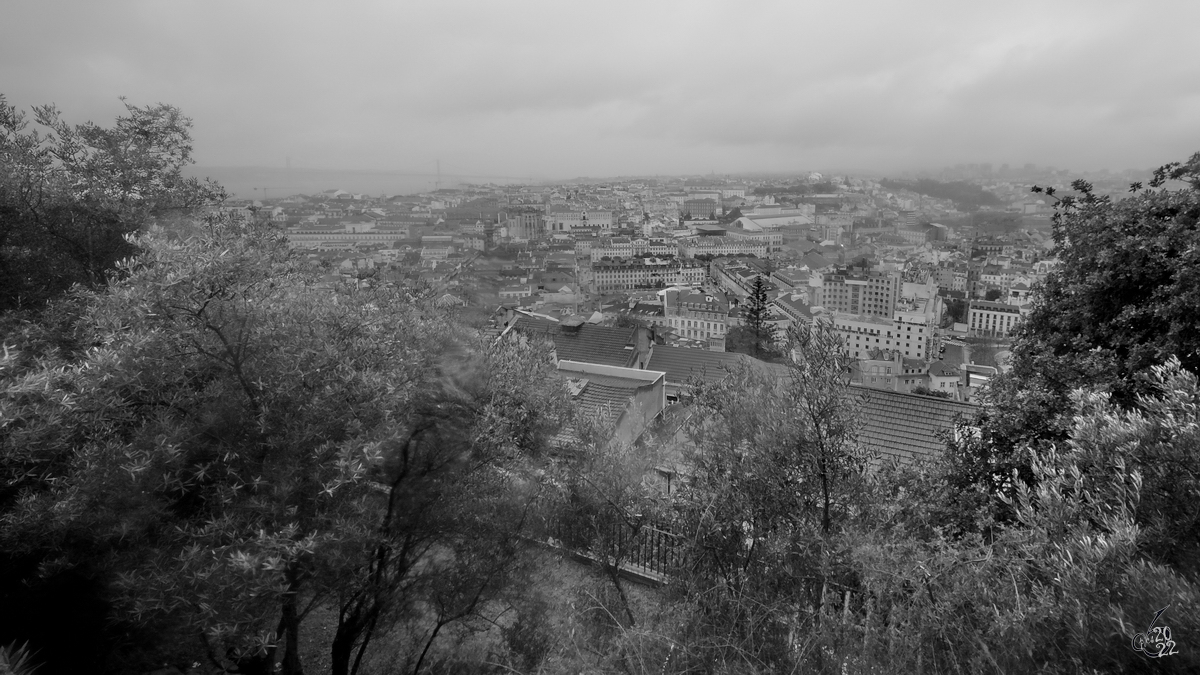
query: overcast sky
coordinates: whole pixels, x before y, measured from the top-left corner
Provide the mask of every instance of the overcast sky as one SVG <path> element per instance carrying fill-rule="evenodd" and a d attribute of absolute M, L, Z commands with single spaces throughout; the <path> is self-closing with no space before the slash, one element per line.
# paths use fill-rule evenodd
<path fill-rule="evenodd" d="M 108 123 L 122 111 L 119 95 L 136 104 L 171 103 L 194 120 L 195 157 L 201 166 L 286 166 L 431 171 L 439 159 L 444 171 L 544 178 L 630 174 L 859 169 L 893 171 L 969 162 L 1053 165 L 1074 170 L 1144 168 L 1183 158 L 1200 149 L 1200 1 L 1122 2 L 739 1 L 729 2 L 632 0 L 296 2 L 164 2 L 8 0 L 0 8 L 0 92 L 19 107 L 54 102 L 74 121 Z"/>

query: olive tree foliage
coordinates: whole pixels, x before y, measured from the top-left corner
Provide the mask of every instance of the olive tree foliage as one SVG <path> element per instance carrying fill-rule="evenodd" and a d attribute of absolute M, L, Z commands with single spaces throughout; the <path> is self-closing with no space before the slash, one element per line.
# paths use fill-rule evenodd
<path fill-rule="evenodd" d="M 338 607 L 340 623 L 333 658 L 346 673 L 374 635 L 428 590 L 429 571 L 453 569 L 455 561 L 479 559 L 472 546 L 519 533 L 521 497 L 531 489 L 518 477 L 559 422 L 549 354 L 507 343 L 485 344 L 418 299 L 392 289 L 323 288 L 273 229 L 210 219 L 199 235 L 181 241 L 155 231 L 131 240 L 142 255 L 119 262 L 116 279 L 106 290 L 84 294 L 82 329 L 91 347 L 80 361 L 1 370 L 0 541 L 7 552 L 39 558 L 38 577 L 76 568 L 107 578 L 117 620 L 195 635 L 211 663 L 242 671 L 300 673 L 301 626 L 314 607 Z M 502 579 L 517 559 L 515 552 L 483 577 Z M 20 347 L 7 346 L 5 365 L 17 363 Z M 459 592 L 443 584 L 435 589 L 445 599 Z"/>
<path fill-rule="evenodd" d="M 183 176 L 182 169 L 192 163 L 190 128 L 192 122 L 175 107 L 162 104 L 140 107 L 125 103 L 126 115 L 118 118 L 111 129 L 92 123 L 70 125 L 53 105 L 33 107 L 33 128 L 27 115 L 8 103 L 0 94 L 0 311 L 38 307 L 77 283 L 95 287 L 103 283 L 118 261 L 135 253 L 136 245 L 125 236 L 143 230 L 147 224 L 182 215 L 196 207 L 216 203 L 225 196 L 219 185 Z"/>
<path fill-rule="evenodd" d="M 372 639 L 398 625 L 415 642 L 407 652 L 408 665 L 417 673 L 432 655 L 435 642 L 445 628 L 458 624 L 468 628 L 491 624 L 521 602 L 528 561 L 525 543 L 534 528 L 532 513 L 543 490 L 543 453 L 550 438 L 570 416 L 569 399 L 554 371 L 552 354 L 540 344 L 516 333 L 482 346 L 474 362 L 459 362 L 452 370 L 454 387 L 418 401 L 401 433 L 389 438 L 377 476 L 378 485 L 386 487 L 386 503 L 373 520 L 377 528 L 364 540 L 369 547 L 356 552 L 362 562 L 341 572 L 336 589 L 338 623 L 332 646 L 333 673 L 357 673 Z"/>
<path fill-rule="evenodd" d="M 1170 164 L 1158 169 L 1148 185 L 1132 184 L 1129 196 L 1118 200 L 1094 194 L 1091 184 L 1078 179 L 1071 185 L 1077 194 L 1065 196 L 1057 202 L 1054 223 L 1055 255 L 1060 262 L 1035 296 L 1035 304 L 1014 354 L 1014 366 L 1027 376 L 1039 375 L 1037 383 L 1060 392 L 1089 384 L 1111 390 L 1116 402 L 1129 405 L 1137 394 L 1149 390 L 1149 368 L 1177 357 L 1186 370 L 1200 370 L 1200 339 L 1196 309 L 1200 301 L 1200 176 L 1200 152 L 1187 162 Z"/>
<path fill-rule="evenodd" d="M 868 456 L 856 441 L 860 401 L 849 386 L 848 365 L 833 327 L 821 322 L 810 328 L 793 329 L 789 335 L 787 365 L 746 364 L 716 383 L 695 382 L 691 403 L 695 407 L 690 432 L 695 444 L 674 506 L 685 543 L 678 590 L 698 621 L 692 628 L 704 643 L 696 654 L 730 667 L 772 669 L 789 662 L 787 643 L 799 624 L 797 611 L 819 605 L 831 584 L 842 583 L 827 563 L 837 547 L 836 536 L 856 510 Z"/>
<path fill-rule="evenodd" d="M 979 430 L 950 446 L 954 467 L 950 494 L 962 512 L 994 511 L 1009 519 L 1015 515 L 997 496 L 1012 496 L 1014 469 L 1025 483 L 1034 480 L 1026 448 L 1045 450 L 1052 444 L 1065 442 L 1072 428 L 1070 393 L 1079 387 L 1111 392 L 1113 402 L 1128 408 L 1138 407 L 1138 396 L 1151 390 L 1150 368 L 1177 357 L 1185 369 L 1195 372 L 1200 365 L 1200 238 L 1200 152 L 1187 161 L 1160 167 L 1146 185 L 1135 183 L 1123 199 L 1096 194 L 1086 181 L 1074 181 L 1073 193 L 1057 199 L 1053 221 L 1055 267 L 1036 291 L 1031 311 L 1013 341 L 1011 370 L 995 379 L 983 397 L 980 415 L 971 425 Z M 1036 188 L 1055 197 L 1053 188 Z"/>
<path fill-rule="evenodd" d="M 772 542 L 756 537 L 752 523 L 722 508 L 727 494 L 714 492 L 704 506 L 715 520 L 724 515 L 729 538 L 702 542 L 704 552 L 716 559 L 721 541 L 743 561 L 754 546 L 759 562 L 748 565 L 744 578 L 702 585 L 686 569 L 672 589 L 659 622 L 623 631 L 614 640 L 638 673 L 749 672 L 873 673 L 877 672 L 1092 673 L 1193 672 L 1200 666 L 1195 651 L 1185 647 L 1197 630 L 1200 583 L 1178 564 L 1161 561 L 1194 555 L 1197 493 L 1200 385 L 1195 375 L 1172 361 L 1152 368 L 1137 411 L 1115 403 L 1106 391 L 1078 390 L 1072 395 L 1073 422 L 1066 442 L 1030 456 L 1031 483 L 1012 476 L 1012 523 L 996 523 L 990 537 L 955 534 L 940 526 L 934 495 L 946 488 L 944 475 L 927 467 L 883 467 L 864 481 L 854 509 L 846 512 L 820 548 L 804 547 L 802 538 Z M 1157 617 L 1156 626 L 1169 628 L 1175 642 L 1175 654 L 1152 659 L 1135 645 L 1157 650 L 1138 638 Z M 1169 494 L 1153 486 L 1155 473 L 1178 477 Z"/>
<path fill-rule="evenodd" d="M 1031 672 L 1066 673 L 1117 672 L 1191 672 L 1198 664 L 1194 651 L 1156 660 L 1132 649 L 1133 640 L 1165 606 L 1161 622 L 1179 636 L 1195 634 L 1200 583 L 1180 565 L 1163 562 L 1194 554 L 1200 455 L 1196 451 L 1200 391 L 1196 377 L 1174 360 L 1151 368 L 1140 409 L 1131 411 L 1113 401 L 1110 392 L 1081 389 L 1072 394 L 1073 421 L 1065 443 L 1031 453 L 1031 483 L 1012 476 L 1012 523 L 996 523 L 990 537 L 952 536 L 947 530 L 926 528 L 925 509 L 938 508 L 928 496 L 945 489 L 944 478 L 934 470 L 919 480 L 880 482 L 870 510 L 855 528 L 851 562 L 860 580 L 842 617 L 814 642 L 825 672 L 836 672 L 847 663 L 851 672 L 883 663 L 898 671 Z M 1178 478 L 1168 489 L 1154 477 L 1169 473 Z"/>

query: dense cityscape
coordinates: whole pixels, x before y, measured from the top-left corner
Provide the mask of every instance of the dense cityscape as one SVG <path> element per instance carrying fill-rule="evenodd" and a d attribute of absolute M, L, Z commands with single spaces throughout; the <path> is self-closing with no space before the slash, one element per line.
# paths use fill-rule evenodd
<path fill-rule="evenodd" d="M 811 173 L 797 178 L 760 181 L 657 179 L 536 186 L 470 185 L 423 194 L 373 197 L 341 190 L 225 205 L 227 212 L 247 219 L 265 218 L 285 229 L 291 245 L 328 272 L 327 279 L 438 289 L 442 301 L 484 321 L 505 309 L 545 321 L 611 326 L 628 322 L 653 326 L 657 344 L 719 352 L 734 351 L 745 341 L 726 341 L 730 329 L 745 328 L 745 313 L 756 283 L 766 295 L 766 319 L 781 342 L 790 327 L 826 317 L 837 326 L 847 355 L 856 360 L 855 383 L 898 392 L 931 391 L 958 401 L 971 401 L 974 390 L 1005 366 L 1006 347 L 1033 299 L 1032 290 L 1053 267 L 1050 215 L 1053 199 L 1030 193 L 1033 183 L 997 179 L 930 184 L 962 191 L 962 200 L 984 198 L 985 206 L 922 194 L 899 183 Z"/>
<path fill-rule="evenodd" d="M 0 15 L 0 675 L 884 675 L 1200 673 L 1200 78 L 1193 47 L 1200 3 L 731 2 L 724 0 L 289 2 L 10 1 Z"/>

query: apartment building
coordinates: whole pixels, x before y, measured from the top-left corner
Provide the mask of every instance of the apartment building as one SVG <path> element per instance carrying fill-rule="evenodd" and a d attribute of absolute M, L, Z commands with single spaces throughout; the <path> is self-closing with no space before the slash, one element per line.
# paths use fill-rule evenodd
<path fill-rule="evenodd" d="M 810 286 L 811 272 L 807 269 L 786 268 L 773 271 L 770 278 L 782 289 L 799 293 L 808 294 Z"/>
<path fill-rule="evenodd" d="M 814 320 L 812 309 L 807 303 L 805 294 L 790 293 L 782 295 L 772 301 L 770 305 L 789 319 L 794 326 L 811 326 Z"/>
<path fill-rule="evenodd" d="M 897 230 L 897 234 L 905 240 L 908 244 L 915 245 L 922 245 L 926 243 L 928 239 L 928 235 L 926 230 L 907 227 L 904 227 Z"/>
<path fill-rule="evenodd" d="M 658 258 L 636 258 L 622 261 L 598 261 L 591 264 L 591 278 L 595 293 L 615 293 L 638 289 L 659 288 L 675 285 L 700 285 L 706 276 L 706 267 L 696 261 Z"/>
<path fill-rule="evenodd" d="M 767 274 L 757 268 L 736 260 L 727 262 L 719 260 L 712 263 L 711 270 L 712 276 L 716 282 L 739 298 L 745 298 L 752 292 L 756 279 L 761 277 L 764 289 L 770 298 L 779 289 Z"/>
<path fill-rule="evenodd" d="M 951 263 L 940 265 L 935 269 L 932 276 L 934 281 L 939 288 L 965 292 L 966 290 L 968 278 L 968 267 L 966 263 Z"/>
<path fill-rule="evenodd" d="M 1019 307 L 998 302 L 974 300 L 969 303 L 967 321 L 969 335 L 988 337 L 1008 337 L 1013 335 L 1020 322 L 1021 317 Z"/>
<path fill-rule="evenodd" d="M 613 237 L 608 239 L 601 239 L 593 243 L 589 252 L 590 258 L 594 262 L 606 257 L 613 258 L 625 258 L 642 255 L 663 256 L 674 256 L 679 254 L 679 245 L 674 241 L 661 238 L 632 237 Z"/>
<path fill-rule="evenodd" d="M 901 273 L 894 271 L 885 272 L 873 271 L 852 272 L 847 270 L 838 270 L 833 272 L 822 274 L 817 303 L 827 310 L 849 314 L 883 317 L 890 320 L 894 314 L 901 287 Z"/>
<path fill-rule="evenodd" d="M 679 246 L 681 254 L 686 257 L 695 257 L 699 255 L 710 255 L 714 256 L 727 255 L 754 255 L 758 257 L 764 257 L 768 254 L 769 246 L 764 242 L 748 239 L 736 238 L 732 236 L 704 236 L 685 239 Z"/>
<path fill-rule="evenodd" d="M 932 334 L 937 322 L 932 313 L 925 312 L 923 307 L 909 311 L 897 311 L 893 318 L 894 349 L 908 358 L 929 359 L 933 345 Z"/>
<path fill-rule="evenodd" d="M 730 304 L 724 295 L 718 292 L 670 289 L 661 293 L 663 305 L 663 314 L 667 325 L 682 337 L 707 341 L 709 349 L 713 351 L 724 351 Z"/>
<path fill-rule="evenodd" d="M 287 238 L 290 246 L 294 248 L 318 248 L 330 244 L 368 245 L 373 244 L 392 245 L 395 241 L 410 238 L 409 226 L 396 223 L 348 222 L 325 226 L 307 224 L 287 229 Z"/>
<path fill-rule="evenodd" d="M 692 219 L 705 220 L 716 218 L 719 203 L 716 199 L 706 198 L 700 199 L 687 199 L 682 202 L 680 210 L 684 215 L 690 215 Z"/>
<path fill-rule="evenodd" d="M 841 338 L 844 353 L 853 358 L 860 359 L 869 357 L 872 350 L 882 350 L 896 353 L 905 357 L 918 359 L 926 357 L 932 331 L 926 325 L 911 322 L 896 318 L 890 319 L 868 315 L 854 315 L 835 312 L 832 317 L 833 325 Z"/>

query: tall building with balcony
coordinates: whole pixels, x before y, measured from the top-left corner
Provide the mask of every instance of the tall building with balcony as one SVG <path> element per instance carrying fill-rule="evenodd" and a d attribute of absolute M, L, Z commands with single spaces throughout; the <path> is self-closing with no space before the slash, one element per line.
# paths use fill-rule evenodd
<path fill-rule="evenodd" d="M 826 310 L 850 314 L 883 317 L 889 320 L 893 317 L 901 288 L 901 273 L 894 271 L 885 272 L 873 271 L 852 272 L 848 270 L 839 270 L 821 275 L 821 285 L 816 299 L 818 304 Z"/>

